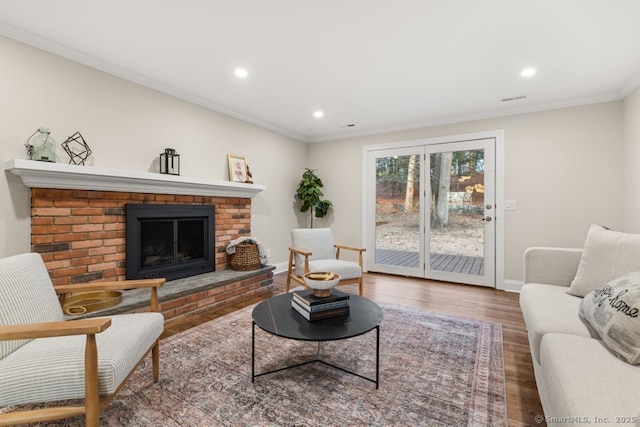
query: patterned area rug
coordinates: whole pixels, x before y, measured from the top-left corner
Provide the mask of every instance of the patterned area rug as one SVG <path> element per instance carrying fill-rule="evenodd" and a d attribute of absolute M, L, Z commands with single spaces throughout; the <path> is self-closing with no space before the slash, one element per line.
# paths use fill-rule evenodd
<path fill-rule="evenodd" d="M 318 362 L 259 377 L 251 383 L 251 306 L 161 341 L 161 382 L 153 384 L 149 357 L 135 373 L 101 417 L 101 424 L 107 426 L 389 426 L 507 426 L 501 325 L 424 311 L 396 305 L 380 304 L 384 311 L 380 340 L 380 386 L 377 391 L 373 383 Z M 276 337 L 256 328 L 256 373 L 263 372 L 314 358 L 318 349 L 317 343 L 293 341 Z M 355 338 L 322 344 L 319 350 L 326 361 L 375 379 L 375 331 Z M 55 425 L 71 426 L 84 425 L 83 419 L 74 418 Z"/>

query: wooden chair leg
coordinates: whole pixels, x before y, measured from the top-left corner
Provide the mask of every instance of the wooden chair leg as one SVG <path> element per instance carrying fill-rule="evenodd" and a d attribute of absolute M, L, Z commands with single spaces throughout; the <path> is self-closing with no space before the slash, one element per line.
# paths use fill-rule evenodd
<path fill-rule="evenodd" d="M 152 348 L 152 359 L 153 375 L 153 379 L 154 383 L 159 381 L 159 340 L 157 340 Z"/>
<path fill-rule="evenodd" d="M 289 260 L 288 265 L 287 277 L 286 282 L 285 293 L 288 293 L 290 288 L 292 270 L 293 266 L 293 262 L 294 254 L 293 252 L 290 252 Z"/>
<path fill-rule="evenodd" d="M 95 334 L 88 334 L 86 338 L 85 359 L 85 418 L 87 427 L 99 427 L 100 405 L 98 387 L 98 358 L 96 338 Z"/>
<path fill-rule="evenodd" d="M 362 296 L 363 296 L 363 289 L 364 291 L 363 282 L 363 276 L 361 275 L 359 279 L 359 295 Z"/>

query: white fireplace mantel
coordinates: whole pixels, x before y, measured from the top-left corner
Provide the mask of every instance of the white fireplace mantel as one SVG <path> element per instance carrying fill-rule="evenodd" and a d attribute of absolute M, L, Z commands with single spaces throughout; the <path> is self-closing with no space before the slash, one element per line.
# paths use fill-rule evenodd
<path fill-rule="evenodd" d="M 22 159 L 12 159 L 5 162 L 4 169 L 19 177 L 28 188 L 47 188 L 110 191 L 144 193 L 189 195 L 227 197 L 251 198 L 267 188 L 262 185 L 204 179 L 200 178 L 134 171 L 45 162 Z"/>

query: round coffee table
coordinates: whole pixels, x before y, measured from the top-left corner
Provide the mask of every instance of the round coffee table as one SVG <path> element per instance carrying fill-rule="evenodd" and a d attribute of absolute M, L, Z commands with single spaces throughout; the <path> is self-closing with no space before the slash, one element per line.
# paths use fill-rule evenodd
<path fill-rule="evenodd" d="M 349 302 L 350 313 L 348 315 L 309 322 L 291 307 L 292 293 L 287 293 L 270 298 L 258 304 L 252 312 L 252 383 L 256 377 L 316 362 L 325 364 L 375 383 L 377 389 L 379 385 L 379 326 L 383 318 L 383 313 L 381 308 L 373 302 L 357 295 L 350 295 Z M 372 379 L 316 358 L 309 361 L 271 371 L 255 374 L 255 329 L 256 325 L 266 332 L 281 337 L 295 340 L 314 341 L 318 342 L 340 340 L 358 336 L 376 329 L 376 378 Z"/>

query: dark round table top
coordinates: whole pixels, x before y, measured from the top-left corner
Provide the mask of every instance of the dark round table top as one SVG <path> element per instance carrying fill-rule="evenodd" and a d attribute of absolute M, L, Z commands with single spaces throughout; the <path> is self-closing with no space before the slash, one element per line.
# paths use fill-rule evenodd
<path fill-rule="evenodd" d="M 382 309 L 375 303 L 363 297 L 356 295 L 350 295 L 349 302 L 350 314 L 342 316 L 310 322 L 291 307 L 292 293 L 288 293 L 275 296 L 263 301 L 256 306 L 252 313 L 253 319 L 258 326 L 265 331 L 275 335 L 296 340 L 323 341 L 339 340 L 358 336 L 370 331 L 380 324 L 383 318 Z"/>

